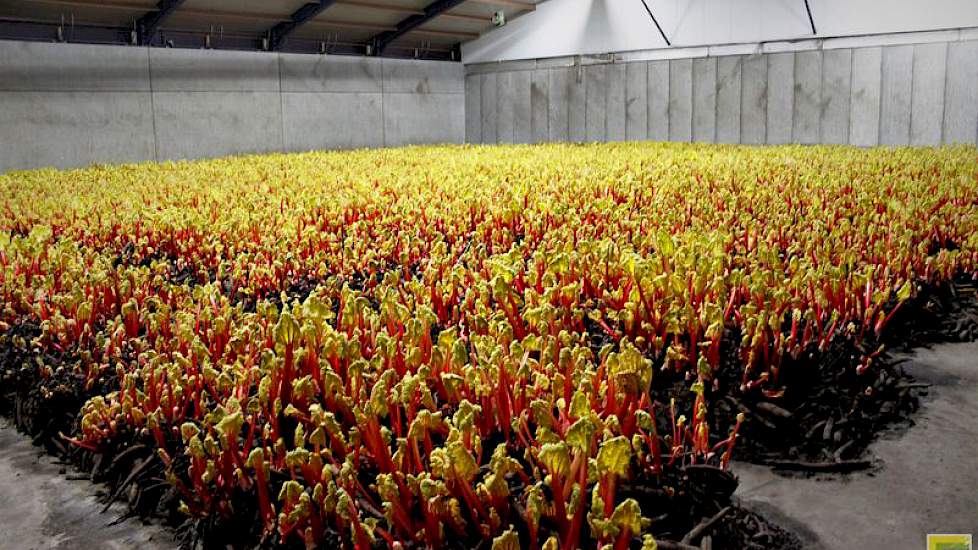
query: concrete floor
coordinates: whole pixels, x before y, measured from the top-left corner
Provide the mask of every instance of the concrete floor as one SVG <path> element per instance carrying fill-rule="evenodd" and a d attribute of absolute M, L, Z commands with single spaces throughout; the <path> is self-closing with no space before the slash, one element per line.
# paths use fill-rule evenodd
<path fill-rule="evenodd" d="M 905 367 L 918 381 L 932 384 L 912 427 L 891 431 L 871 446 L 870 451 L 879 462 L 878 470 L 842 476 L 824 476 L 809 479 L 780 476 L 763 467 L 736 462 L 732 468 L 742 481 L 738 493 L 743 503 L 788 528 L 793 528 L 811 548 L 827 550 L 881 550 L 926 549 L 926 533 L 969 533 L 978 535 L 978 343 L 941 344 L 909 354 Z"/>
<path fill-rule="evenodd" d="M 742 481 L 738 494 L 743 503 L 773 521 L 798 533 L 810 548 L 822 550 L 886 550 L 925 549 L 925 533 L 978 533 L 978 343 L 941 345 L 914 353 L 905 367 L 921 382 L 933 383 L 913 426 L 888 433 L 870 448 L 881 464 L 877 470 L 844 476 L 824 476 L 809 479 L 782 477 L 754 464 L 735 463 L 732 468 Z M 94 548 L 156 550 L 176 548 L 176 543 L 165 529 L 130 519 L 111 526 L 125 511 L 120 503 L 104 514 L 95 497 L 97 487 L 85 480 L 68 480 L 57 463 L 4 422 L 0 421 L 0 531 L 0 550 L 58 550 Z"/>
<path fill-rule="evenodd" d="M 178 546 L 172 535 L 161 526 L 144 524 L 137 519 L 119 520 L 125 512 L 125 505 L 118 503 L 102 514 L 103 505 L 97 501 L 96 494 L 102 488 L 85 479 L 69 480 L 68 476 L 79 474 L 70 467 L 65 476 L 63 465 L 57 463 L 40 448 L 33 446 L 28 438 L 16 431 L 5 419 L 0 424 L 0 533 L 0 550 L 66 550 L 98 548 L 106 550 L 139 548 L 139 550 L 172 550 Z"/>

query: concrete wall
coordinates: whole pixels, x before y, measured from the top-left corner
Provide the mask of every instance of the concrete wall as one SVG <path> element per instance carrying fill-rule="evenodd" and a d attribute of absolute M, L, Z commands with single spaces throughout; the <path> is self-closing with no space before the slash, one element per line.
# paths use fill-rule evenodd
<path fill-rule="evenodd" d="M 648 5 L 674 48 L 722 44 L 746 43 L 954 29 L 978 26 L 978 2 L 970 0 L 813 0 L 809 2 L 817 33 L 813 34 L 804 1 L 794 0 L 648 0 Z M 548 0 L 538 4 L 536 10 L 521 16 L 463 45 L 463 61 L 470 63 L 657 49 L 668 47 L 639 0 Z"/>
<path fill-rule="evenodd" d="M 466 138 L 471 143 L 515 141 L 609 141 L 635 139 L 760 144 L 799 143 L 832 143 L 862 145 L 935 145 L 978 141 L 978 40 L 969 33 L 896 36 L 876 41 L 878 45 L 864 46 L 861 40 L 841 39 L 792 44 L 777 44 L 716 47 L 691 58 L 669 51 L 662 52 L 665 59 L 637 59 L 629 55 L 613 55 L 603 59 L 559 58 L 467 65 L 466 104 L 480 106 L 480 114 L 466 118 Z M 545 131 L 503 136 L 500 130 L 510 124 L 502 118 L 512 116 L 511 103 L 529 104 L 528 118 Z"/>
<path fill-rule="evenodd" d="M 464 141 L 465 121 L 464 67 L 457 63 L 351 57 L 37 43 L 0 41 L 0 171 L 48 166 L 73 167 L 96 162 L 121 162 L 211 157 L 241 153 L 389 146 Z"/>

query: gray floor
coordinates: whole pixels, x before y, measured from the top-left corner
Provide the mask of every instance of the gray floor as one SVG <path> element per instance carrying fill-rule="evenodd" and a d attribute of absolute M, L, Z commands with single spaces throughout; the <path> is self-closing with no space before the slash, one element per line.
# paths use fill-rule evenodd
<path fill-rule="evenodd" d="M 115 523 L 125 511 L 124 504 L 117 504 L 105 513 L 101 513 L 103 506 L 95 498 L 97 487 L 86 480 L 69 480 L 65 474 L 60 473 L 64 467 L 37 447 L 33 446 L 28 438 L 19 433 L 5 420 L 0 422 L 0 533 L 0 550 L 78 550 L 96 548 L 107 550 L 120 549 L 159 550 L 176 548 L 177 544 L 166 530 L 159 526 L 144 525 L 138 520 L 130 519 Z M 79 475 L 69 468 L 68 475 Z"/>
<path fill-rule="evenodd" d="M 905 366 L 919 381 L 932 384 L 912 427 L 887 434 L 869 449 L 880 463 L 880 468 L 871 474 L 863 473 L 814 479 L 787 478 L 771 473 L 767 468 L 736 462 L 732 467 L 742 482 L 738 493 L 743 502 L 785 526 L 794 527 L 812 548 L 831 550 L 883 550 L 926 549 L 926 533 L 970 533 L 978 536 L 978 343 L 940 345 L 911 354 Z"/>
<path fill-rule="evenodd" d="M 881 463 L 876 472 L 812 479 L 787 478 L 775 475 L 765 468 L 741 463 L 732 465 L 742 482 L 738 494 L 743 503 L 782 525 L 797 531 L 811 548 L 827 550 L 845 549 L 880 550 L 925 549 L 924 537 L 927 532 L 978 533 L 978 343 L 943 345 L 917 352 L 905 366 L 918 380 L 933 384 L 913 427 L 889 433 L 870 448 Z M 58 471 L 63 468 L 8 425 L 0 421 L 0 528 L 6 535 L 0 538 L 0 550 L 84 549 L 92 548 L 156 550 L 176 547 L 172 537 L 163 528 L 129 520 L 110 526 L 125 511 L 121 504 L 104 514 L 94 496 L 96 488 L 85 480 L 71 481 Z"/>

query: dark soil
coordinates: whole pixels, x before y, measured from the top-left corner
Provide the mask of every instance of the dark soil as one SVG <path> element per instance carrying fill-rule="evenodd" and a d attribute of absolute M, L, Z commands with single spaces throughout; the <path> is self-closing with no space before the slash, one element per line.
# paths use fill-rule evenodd
<path fill-rule="evenodd" d="M 0 413 L 12 419 L 17 429 L 31 436 L 35 445 L 43 446 L 47 452 L 62 457 L 90 476 L 90 480 L 108 485 L 107 505 L 116 501 L 128 501 L 131 514 L 146 518 L 155 517 L 173 526 L 184 519 L 177 516 L 178 496 L 164 477 L 163 464 L 155 452 L 152 440 L 129 435 L 113 442 L 108 452 L 95 453 L 70 443 L 65 435 L 78 433 L 80 419 L 78 413 L 88 398 L 118 389 L 104 384 L 86 390 L 83 376 L 75 372 L 76 358 L 44 352 L 33 346 L 32 339 L 40 334 L 40 329 L 33 323 L 21 323 L 0 336 L 0 408 Z M 45 380 L 38 375 L 38 364 L 50 367 L 52 374 Z"/>
<path fill-rule="evenodd" d="M 165 278 L 172 284 L 194 286 L 200 283 L 202 279 L 196 271 L 189 265 L 179 266 L 179 262 L 176 256 L 158 251 L 151 254 L 139 254 L 132 243 L 127 243 L 115 257 L 112 262 L 114 268 L 122 265 L 131 266 L 150 267 L 161 262 L 166 264 Z"/>
<path fill-rule="evenodd" d="M 881 345 L 886 349 L 907 349 L 941 342 L 970 341 L 978 337 L 978 295 L 974 281 L 963 278 L 946 287 L 926 290 L 901 309 L 888 326 L 883 340 L 861 349 L 844 339 L 836 338 L 823 354 L 813 350 L 794 360 L 786 360 L 781 370 L 781 380 L 788 389 L 781 398 L 771 399 L 756 391 L 745 395 L 737 391 L 741 382 L 734 344 L 725 346 L 731 368 L 721 368 L 717 382 L 711 392 L 712 429 L 720 433 L 729 433 L 739 412 L 745 413 L 746 419 L 740 430 L 734 454 L 738 460 L 769 465 L 781 472 L 822 473 L 843 473 L 872 468 L 873 461 L 865 457 L 868 447 L 884 429 L 912 425 L 912 414 L 919 408 L 919 396 L 926 395 L 928 385 L 918 383 L 885 351 L 874 357 L 872 365 L 861 375 L 856 372 L 861 359 Z"/>
<path fill-rule="evenodd" d="M 667 498 L 659 491 L 643 486 L 627 485 L 621 487 L 622 496 L 635 498 L 642 506 L 643 512 L 653 520 L 652 531 L 661 548 L 679 547 L 684 543 L 694 548 L 774 550 L 793 550 L 802 548 L 801 540 L 793 534 L 767 521 L 755 513 L 741 507 L 732 501 L 731 497 L 738 485 L 736 477 L 729 472 L 707 465 L 687 466 L 675 486 L 677 491 L 671 498 Z M 702 528 L 703 523 L 712 523 L 708 528 Z M 689 537 L 698 530 L 698 536 Z M 680 546 L 671 546 L 673 542 Z"/>
<path fill-rule="evenodd" d="M 734 548 L 748 550 L 776 549 L 787 550 L 801 550 L 804 546 L 797 536 L 785 529 L 773 524 L 754 512 L 739 507 L 733 509 L 730 513 L 714 531 L 712 544 L 713 548 Z"/>
<path fill-rule="evenodd" d="M 743 412 L 746 418 L 739 433 L 734 453 L 738 460 L 767 464 L 786 470 L 832 471 L 822 463 L 836 464 L 839 471 L 846 469 L 846 462 L 860 457 L 882 429 L 895 423 L 909 422 L 909 416 L 918 409 L 917 393 L 922 391 L 899 366 L 885 357 L 878 357 L 875 365 L 860 376 L 856 371 L 860 354 L 842 342 L 834 342 L 818 361 L 807 363 L 803 359 L 784 366 L 781 376 L 788 389 L 779 399 L 769 399 L 760 394 L 736 395 L 729 389 L 740 385 L 740 379 L 734 372 L 720 377 L 711 411 L 714 429 L 724 433 L 733 425 L 737 414 Z M 863 469 L 870 465 L 860 461 Z"/>
<path fill-rule="evenodd" d="M 978 279 L 958 277 L 952 286 L 934 289 L 925 289 L 921 294 L 914 298 L 914 302 L 897 313 L 888 328 L 887 342 L 892 347 L 905 350 L 915 347 L 926 346 L 937 343 L 975 341 L 978 337 Z"/>

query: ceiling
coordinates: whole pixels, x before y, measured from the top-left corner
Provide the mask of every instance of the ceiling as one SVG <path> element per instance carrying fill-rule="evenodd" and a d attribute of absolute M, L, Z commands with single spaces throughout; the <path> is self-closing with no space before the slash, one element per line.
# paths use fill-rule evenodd
<path fill-rule="evenodd" d="M 460 43 L 474 39 L 493 28 L 491 18 L 495 12 L 502 11 L 507 21 L 534 10 L 541 0 L 470 0 L 449 2 L 432 0 L 336 0 L 308 19 L 293 16 L 301 8 L 320 4 L 314 0 L 144 0 L 0 0 L 0 39 L 59 40 L 68 42 L 121 43 L 141 42 L 150 45 L 192 48 L 239 49 L 272 49 L 295 52 L 311 52 L 447 59 L 460 59 Z M 166 15 L 144 40 L 134 31 L 140 18 L 161 11 Z M 298 24 L 291 25 L 283 41 L 263 40 L 274 36 L 273 28 L 280 28 L 298 18 Z M 454 6 L 443 11 L 433 8 L 447 4 Z M 178 5 L 171 10 L 165 9 L 170 3 Z M 367 44 L 375 45 L 368 52 Z"/>

